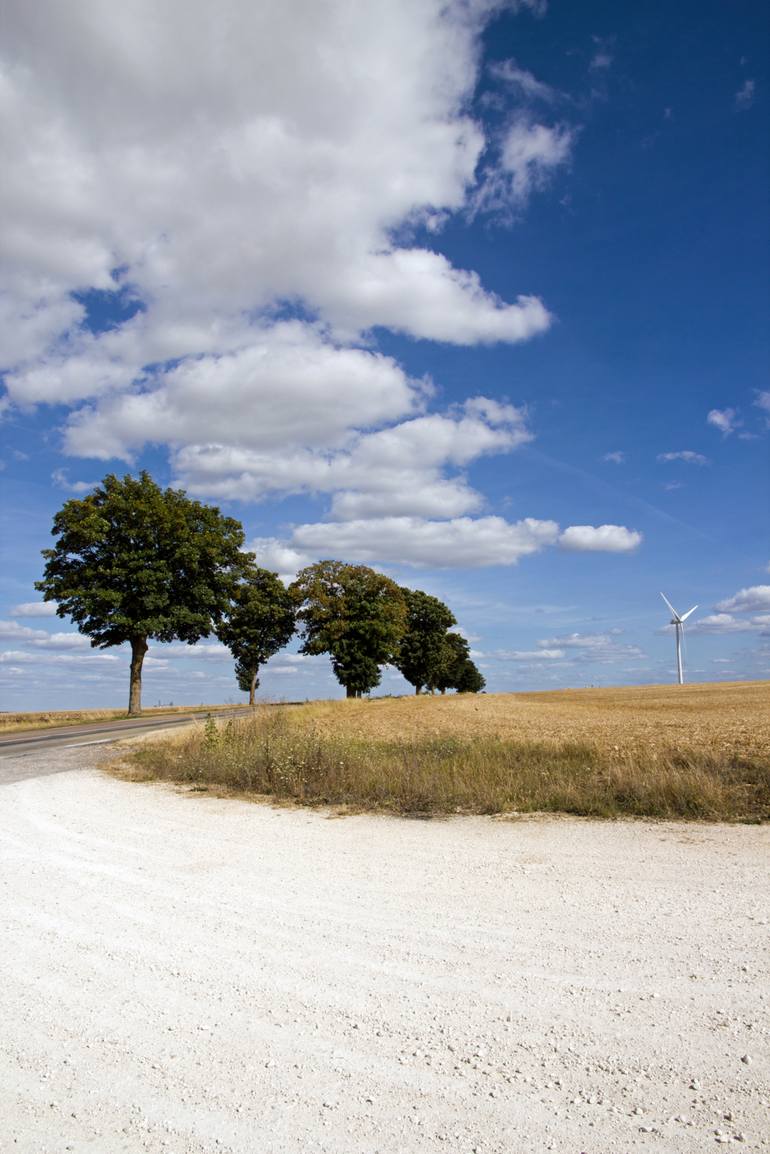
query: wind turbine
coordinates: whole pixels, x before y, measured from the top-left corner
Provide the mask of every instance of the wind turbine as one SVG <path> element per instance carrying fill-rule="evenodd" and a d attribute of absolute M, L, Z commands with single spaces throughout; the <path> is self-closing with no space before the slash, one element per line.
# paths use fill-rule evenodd
<path fill-rule="evenodd" d="M 683 615 L 679 615 L 663 593 L 661 592 L 661 596 L 667 606 L 672 614 L 672 619 L 670 623 L 675 626 L 676 641 L 676 651 L 678 682 L 681 686 L 684 682 L 682 656 L 682 637 L 684 629 L 684 622 L 695 610 L 699 606 L 695 605 L 685 613 Z"/>

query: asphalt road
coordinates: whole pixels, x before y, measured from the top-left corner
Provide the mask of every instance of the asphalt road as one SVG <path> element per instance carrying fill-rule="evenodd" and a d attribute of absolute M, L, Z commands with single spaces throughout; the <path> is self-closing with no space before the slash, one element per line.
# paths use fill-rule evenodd
<path fill-rule="evenodd" d="M 201 712 L 186 714 L 155 715 L 137 719 L 124 719 L 18 732 L 0 736 L 0 757 L 19 757 L 46 749 L 73 748 L 111 742 L 126 736 L 136 736 L 157 730 L 173 728 L 204 720 L 208 714 Z M 244 715 L 245 710 L 210 710 L 211 715 L 219 718 Z"/>

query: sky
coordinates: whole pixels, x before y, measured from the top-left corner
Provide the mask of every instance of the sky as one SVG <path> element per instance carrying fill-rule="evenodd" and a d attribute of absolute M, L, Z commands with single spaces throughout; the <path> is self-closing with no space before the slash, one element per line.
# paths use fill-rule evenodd
<path fill-rule="evenodd" d="M 284 0 L 280 5 L 238 0 L 131 0 L 116 7 L 93 0 L 8 0 L 0 54 L 0 709 L 122 707 L 127 696 L 128 658 L 123 649 L 97 650 L 34 591 L 55 511 L 111 473 L 148 472 L 241 520 L 258 563 L 290 579 L 300 567 L 323 558 L 366 563 L 449 604 L 492 692 L 665 682 L 674 679 L 674 644 L 661 589 L 680 612 L 699 606 L 686 625 L 686 673 L 695 682 L 770 676 L 770 391 L 767 187 L 770 8 L 757 0 L 683 0 L 679 3 L 548 0 Z M 153 644 L 145 663 L 144 704 L 241 701 L 229 653 L 211 637 L 194 646 Z M 258 696 L 269 701 L 341 696 L 326 658 L 303 658 L 296 643 L 265 666 Z M 380 693 L 410 691 L 396 670 L 385 669 Z"/>

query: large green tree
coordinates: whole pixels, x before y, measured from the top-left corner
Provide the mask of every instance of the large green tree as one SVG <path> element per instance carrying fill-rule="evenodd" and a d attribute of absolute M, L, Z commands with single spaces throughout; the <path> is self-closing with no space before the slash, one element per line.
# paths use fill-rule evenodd
<path fill-rule="evenodd" d="M 240 552 L 245 537 L 239 521 L 222 515 L 218 509 L 189 499 L 183 490 L 161 489 L 145 471 L 139 477 L 110 475 L 85 498 L 68 500 L 54 518 L 52 533 L 58 539 L 53 548 L 42 551 L 46 561 L 43 579 L 35 584 L 47 600 L 56 600 L 58 616 L 72 618 L 94 647 L 106 648 L 128 642 L 131 648 L 129 716 L 141 713 L 141 673 L 149 640 L 194 642 L 210 634 L 227 609 L 240 574 L 254 556 Z"/>
<path fill-rule="evenodd" d="M 395 660 L 405 627 L 407 610 L 402 590 L 395 582 L 368 567 L 327 560 L 303 569 L 291 587 L 298 609 L 298 619 L 303 639 L 302 653 L 311 654 L 329 653 L 334 673 L 349 697 L 360 696 L 380 684 L 380 667 Z"/>
<path fill-rule="evenodd" d="M 276 574 L 252 564 L 244 573 L 242 581 L 235 588 L 232 601 L 223 619 L 217 627 L 217 636 L 231 651 L 236 662 L 236 678 L 241 689 L 249 694 L 249 704 L 254 706 L 254 694 L 259 681 L 259 668 L 272 656 L 289 642 L 295 630 L 295 601 Z"/>
<path fill-rule="evenodd" d="M 397 658 L 395 663 L 405 679 L 413 685 L 418 695 L 424 686 L 430 686 L 439 673 L 444 653 L 444 644 L 448 629 L 456 623 L 456 619 L 446 605 L 438 599 L 419 590 L 412 590 L 404 588 L 403 592 L 407 607 L 406 629 L 401 641 Z"/>

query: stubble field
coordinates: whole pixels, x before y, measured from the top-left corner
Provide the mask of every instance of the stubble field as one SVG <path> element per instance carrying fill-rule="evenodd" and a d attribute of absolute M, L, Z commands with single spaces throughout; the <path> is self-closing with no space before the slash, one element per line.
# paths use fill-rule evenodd
<path fill-rule="evenodd" d="M 522 694 L 387 698 L 358 701 L 323 701 L 295 707 L 259 706 L 248 720 L 218 725 L 211 721 L 182 736 L 148 744 L 130 754 L 122 770 L 134 777 L 182 781 L 202 790 L 234 791 L 312 805 L 326 804 L 401 813 L 491 813 L 549 811 L 611 817 L 625 815 L 754 821 L 770 818 L 770 685 L 757 682 L 683 686 L 654 686 Z"/>

